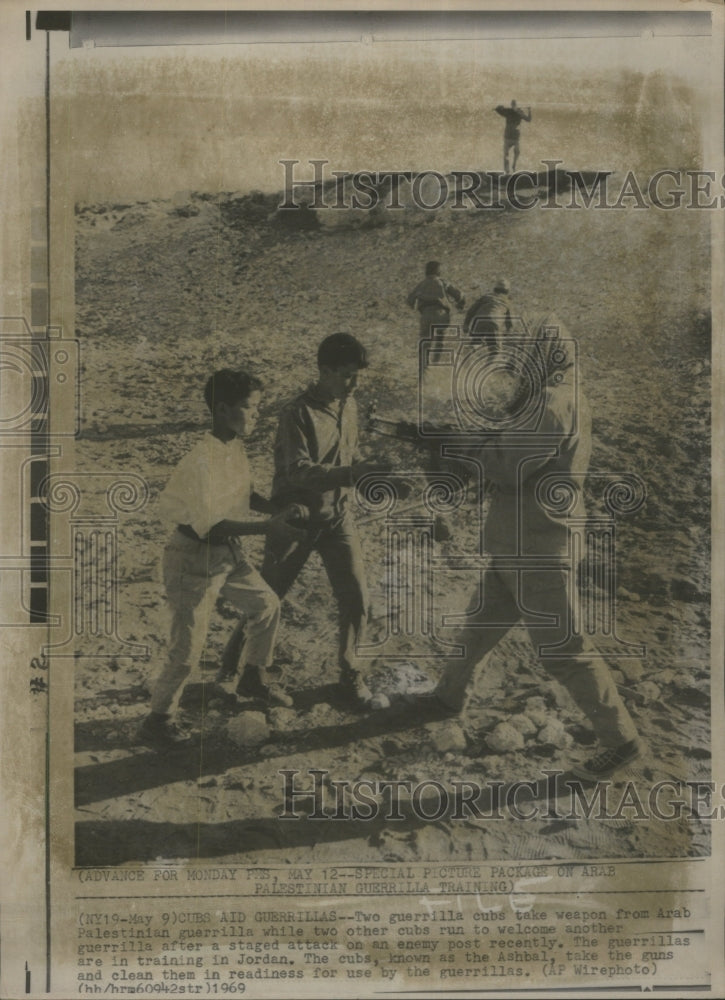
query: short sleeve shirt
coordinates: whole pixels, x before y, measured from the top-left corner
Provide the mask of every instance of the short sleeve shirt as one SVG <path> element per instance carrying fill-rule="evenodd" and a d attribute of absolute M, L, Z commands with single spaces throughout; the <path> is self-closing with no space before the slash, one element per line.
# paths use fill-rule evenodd
<path fill-rule="evenodd" d="M 213 526 L 223 520 L 245 520 L 249 517 L 252 486 L 250 468 L 243 441 L 238 437 L 224 443 L 209 432 L 184 457 L 174 471 L 160 498 L 160 515 L 168 525 L 189 524 L 202 539 Z"/>

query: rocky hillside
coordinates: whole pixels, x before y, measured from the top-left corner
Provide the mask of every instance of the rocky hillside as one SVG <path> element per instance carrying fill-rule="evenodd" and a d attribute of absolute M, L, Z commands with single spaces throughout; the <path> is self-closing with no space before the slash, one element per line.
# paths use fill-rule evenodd
<path fill-rule="evenodd" d="M 208 373 L 222 366 L 251 367 L 266 383 L 262 417 L 249 449 L 260 492 L 271 484 L 271 444 L 280 403 L 313 377 L 316 345 L 330 331 L 349 329 L 369 346 L 372 361 L 358 396 L 362 413 L 374 399 L 380 416 L 415 421 L 418 402 L 417 318 L 404 303 L 427 259 L 437 259 L 469 300 L 501 274 L 509 278 L 516 307 L 527 318 L 555 311 L 579 342 L 581 377 L 594 414 L 593 472 L 636 472 L 647 484 L 647 503 L 618 524 L 618 632 L 622 639 L 647 645 L 645 659 L 616 661 L 617 679 L 650 749 L 626 775 L 646 790 L 655 780 L 709 777 L 709 218 L 701 212 L 531 210 L 402 212 L 366 217 L 310 211 L 304 227 L 291 227 L 276 210 L 279 195 L 181 193 L 172 200 L 78 206 L 76 273 L 77 334 L 83 347 L 82 432 L 76 451 L 80 469 L 138 473 L 150 483 L 147 507 L 124 518 L 119 531 L 120 635 L 149 647 L 149 658 L 105 658 L 96 642 L 76 663 L 78 779 L 77 860 L 82 864 L 212 855 L 257 861 L 284 860 L 400 860 L 705 854 L 708 828 L 698 820 L 639 824 L 626 815 L 615 821 L 452 822 L 389 824 L 278 824 L 282 767 L 327 767 L 340 777 L 526 780 L 585 756 L 593 735 L 567 695 L 541 672 L 524 633 L 513 631 L 489 659 L 469 712 L 460 725 L 410 717 L 395 696 L 426 687 L 437 675 L 436 663 L 397 640 L 396 659 L 379 656 L 371 662 L 373 685 L 393 698 L 392 710 L 359 721 L 335 701 L 335 617 L 322 567 L 312 559 L 285 604 L 279 666 L 296 700 L 295 708 L 246 722 L 192 688 L 183 704 L 204 748 L 163 762 L 135 740 L 151 678 L 163 659 L 167 620 L 158 570 L 165 537 L 154 503 L 173 466 L 202 433 L 206 418 L 201 392 Z M 371 640 L 387 631 L 385 546 L 380 519 L 360 512 L 372 602 Z M 440 533 L 439 555 L 467 552 L 475 543 L 479 510 L 471 494 Z M 429 469 L 430 457 L 414 446 L 368 433 L 363 447 L 409 473 Z M 470 575 L 452 570 L 434 579 L 436 608 L 461 611 L 470 599 Z M 208 681 L 232 621 L 222 606 L 212 625 L 201 677 Z M 513 718 L 519 737 L 496 738 Z"/>

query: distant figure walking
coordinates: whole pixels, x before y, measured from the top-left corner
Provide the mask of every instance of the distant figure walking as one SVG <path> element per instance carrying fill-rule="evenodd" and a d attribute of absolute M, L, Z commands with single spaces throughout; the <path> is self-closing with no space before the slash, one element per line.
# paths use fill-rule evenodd
<path fill-rule="evenodd" d="M 429 261 L 425 267 L 425 278 L 417 284 L 407 297 L 407 304 L 412 308 L 417 308 L 420 316 L 419 333 L 421 339 L 433 339 L 439 343 L 443 338 L 442 330 L 436 328 L 450 325 L 451 304 L 461 311 L 465 308 L 465 299 L 460 291 L 441 277 L 441 264 L 437 261 Z"/>
<path fill-rule="evenodd" d="M 509 108 L 499 104 L 495 109 L 497 113 L 506 119 L 504 134 L 503 151 L 504 173 L 509 175 L 509 150 L 513 148 L 513 160 L 511 172 L 515 172 L 520 150 L 519 142 L 520 138 L 520 125 L 522 121 L 531 122 L 531 110 L 530 106 L 524 111 L 518 107 L 516 101 L 512 100 Z"/>
<path fill-rule="evenodd" d="M 463 328 L 465 334 L 485 345 L 492 354 L 501 351 L 503 338 L 513 329 L 510 298 L 510 284 L 506 278 L 497 278 L 492 293 L 486 293 L 475 301 L 466 313 Z"/>

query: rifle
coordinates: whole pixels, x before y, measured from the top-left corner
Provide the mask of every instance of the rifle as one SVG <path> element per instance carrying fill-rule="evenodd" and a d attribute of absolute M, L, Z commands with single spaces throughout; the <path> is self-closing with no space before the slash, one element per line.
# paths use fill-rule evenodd
<path fill-rule="evenodd" d="M 439 442 L 437 439 L 446 435 L 453 437 L 460 436 L 460 432 L 452 425 L 445 424 L 436 426 L 426 424 L 429 433 L 425 435 L 421 433 L 417 422 L 384 418 L 377 415 L 377 403 L 374 399 L 368 406 L 366 429 L 371 432 L 416 444 L 431 451 L 437 450 Z"/>
<path fill-rule="evenodd" d="M 377 416 L 377 403 L 374 399 L 368 407 L 366 429 L 371 432 L 413 444 L 427 452 L 434 467 L 429 474 L 434 475 L 439 471 L 445 471 L 441 466 L 440 439 L 449 434 L 451 438 L 460 437 L 460 430 L 453 425 L 443 424 L 435 426 L 427 425 L 430 436 L 421 434 L 418 423 L 413 421 L 397 420 Z M 456 465 L 456 470 L 467 483 L 471 478 L 471 468 L 468 463 L 458 462 L 454 458 L 447 461 Z M 495 485 L 488 479 L 484 484 L 483 496 L 489 496 Z"/>

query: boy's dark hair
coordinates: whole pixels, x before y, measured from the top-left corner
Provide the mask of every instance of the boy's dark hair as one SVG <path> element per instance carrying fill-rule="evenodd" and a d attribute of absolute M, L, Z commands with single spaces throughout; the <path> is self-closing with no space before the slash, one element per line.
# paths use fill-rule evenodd
<path fill-rule="evenodd" d="M 247 400 L 253 391 L 261 391 L 263 386 L 261 380 L 250 373 L 228 369 L 224 369 L 214 373 L 207 381 L 204 391 L 204 398 L 209 409 L 213 414 L 215 405 L 221 402 L 231 405 Z"/>
<path fill-rule="evenodd" d="M 326 367 L 332 369 L 338 369 L 350 365 L 355 365 L 360 369 L 368 367 L 367 353 L 365 348 L 352 334 L 341 332 L 330 335 L 320 343 L 317 354 L 318 368 Z"/>
<path fill-rule="evenodd" d="M 439 275 L 441 268 L 441 264 L 437 261 L 429 261 L 425 266 L 425 276 Z"/>

